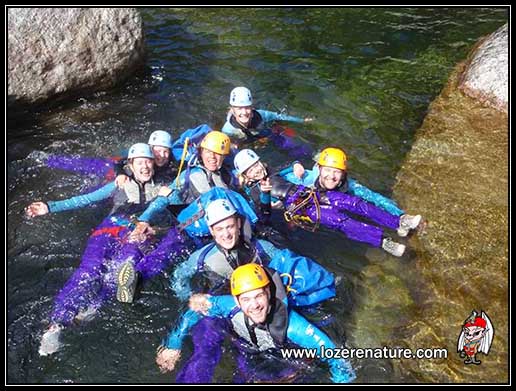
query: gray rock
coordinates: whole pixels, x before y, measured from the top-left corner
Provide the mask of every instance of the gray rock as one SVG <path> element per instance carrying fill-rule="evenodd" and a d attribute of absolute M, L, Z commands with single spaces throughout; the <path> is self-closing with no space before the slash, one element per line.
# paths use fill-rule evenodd
<path fill-rule="evenodd" d="M 465 71 L 459 81 L 459 88 L 466 94 L 477 99 L 486 104 L 504 112 L 508 112 L 508 24 L 506 24 L 481 41 L 470 57 Z"/>
<path fill-rule="evenodd" d="M 108 89 L 124 80 L 143 64 L 145 48 L 142 20 L 137 10 L 130 8 L 8 8 L 8 107 L 40 104 Z"/>

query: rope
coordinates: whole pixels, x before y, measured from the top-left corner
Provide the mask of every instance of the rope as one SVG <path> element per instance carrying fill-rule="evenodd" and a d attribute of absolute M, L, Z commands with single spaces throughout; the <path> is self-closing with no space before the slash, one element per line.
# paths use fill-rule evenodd
<path fill-rule="evenodd" d="M 182 170 L 186 156 L 188 148 L 189 142 L 189 138 L 187 137 L 186 136 L 185 140 L 179 168 L 178 171 L 176 179 L 176 187 L 180 188 L 179 187 L 179 182 L 180 174 Z"/>
<path fill-rule="evenodd" d="M 299 202 L 292 203 L 287 209 L 284 213 L 284 217 L 287 222 L 292 222 L 298 226 L 306 230 L 313 232 L 319 228 L 321 215 L 320 210 L 320 205 L 318 200 L 314 189 L 310 189 L 308 195 Z M 296 214 L 299 210 L 307 206 L 312 200 L 316 208 L 316 219 L 315 224 L 310 217 Z"/>

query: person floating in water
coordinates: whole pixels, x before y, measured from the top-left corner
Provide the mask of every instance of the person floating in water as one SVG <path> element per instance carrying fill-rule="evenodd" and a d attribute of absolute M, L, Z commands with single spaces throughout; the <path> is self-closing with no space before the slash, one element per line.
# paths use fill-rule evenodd
<path fill-rule="evenodd" d="M 395 242 L 389 237 L 385 235 L 383 229 L 374 225 L 353 219 L 352 214 L 366 218 L 378 224 L 397 231 L 399 236 L 406 236 L 409 229 L 416 228 L 422 216 L 391 213 L 374 204 L 347 192 L 347 187 L 341 183 L 346 180 L 346 156 L 342 150 L 335 148 L 327 148 L 321 154 L 318 161 L 320 173 L 311 186 L 297 185 L 284 180 L 281 175 L 288 176 L 282 172 L 275 175 L 270 175 L 257 154 L 249 149 L 240 151 L 235 157 L 235 168 L 240 177 L 240 182 L 244 193 L 252 198 L 255 205 L 259 205 L 262 212 L 267 210 L 268 203 L 279 204 L 284 208 L 285 219 L 313 231 L 321 225 L 333 229 L 341 231 L 350 239 L 367 243 L 375 247 L 380 247 L 394 256 L 402 256 L 405 250 L 405 245 Z M 379 203 L 391 205 L 379 194 L 377 198 L 382 197 Z M 374 193 L 367 189 L 368 196 Z M 361 195 L 367 193 L 362 189 Z"/>
<path fill-rule="evenodd" d="M 152 246 L 149 240 L 138 247 L 127 242 L 127 238 L 133 227 L 130 215 L 142 211 L 150 201 L 156 197 L 162 184 L 154 175 L 154 156 L 148 144 L 138 143 L 130 147 L 128 156 L 129 166 L 132 173 L 121 189 L 116 187 L 114 180 L 93 193 L 76 196 L 66 200 L 43 202 L 33 202 L 26 209 L 27 216 L 32 218 L 37 216 L 82 208 L 108 198 L 113 201 L 112 211 L 93 232 L 89 238 L 79 266 L 56 297 L 50 318 L 50 326 L 42 337 L 39 353 L 43 355 L 51 354 L 59 349 L 59 336 L 62 329 L 70 325 L 84 313 L 93 313 L 107 300 L 115 297 L 121 302 L 132 302 L 138 275 L 145 279 L 157 275 L 170 263 L 180 258 L 188 247 L 185 237 L 173 227 L 169 229 L 166 235 L 154 249 L 144 256 L 141 251 Z M 168 227 L 172 222 L 170 214 L 163 214 L 160 223 Z M 135 268 L 125 267 L 132 262 Z"/>
<path fill-rule="evenodd" d="M 335 344 L 325 333 L 309 322 L 290 307 L 287 298 L 287 290 L 277 272 L 254 263 L 249 263 L 236 268 L 231 275 L 230 282 L 231 296 L 212 296 L 205 294 L 198 294 L 191 296 L 189 304 L 190 308 L 183 316 L 178 326 L 170 333 L 164 346 L 159 349 L 156 361 L 162 372 L 173 371 L 181 355 L 182 343 L 190 328 L 196 324 L 205 316 L 218 317 L 237 349 L 237 365 L 244 382 L 262 381 L 273 381 L 294 375 L 283 372 L 273 374 L 269 372 L 261 374 L 252 365 L 260 355 L 279 351 L 281 348 L 298 347 L 320 351 L 322 347 L 329 349 L 336 348 Z M 332 383 L 350 383 L 357 377 L 348 360 L 320 357 L 329 365 Z"/>
<path fill-rule="evenodd" d="M 231 137 L 232 141 L 240 147 L 248 145 L 262 138 L 266 138 L 272 141 L 275 145 L 281 149 L 287 150 L 297 157 L 309 156 L 312 153 L 310 147 L 305 143 L 295 138 L 295 132 L 291 129 L 285 129 L 281 126 L 275 123 L 275 121 L 284 121 L 298 123 L 302 123 L 311 122 L 313 119 L 309 117 L 304 118 L 253 108 L 253 99 L 250 89 L 240 86 L 235 88 L 231 91 L 229 101 L 230 107 L 226 117 L 226 121 L 221 130 L 224 133 Z"/>

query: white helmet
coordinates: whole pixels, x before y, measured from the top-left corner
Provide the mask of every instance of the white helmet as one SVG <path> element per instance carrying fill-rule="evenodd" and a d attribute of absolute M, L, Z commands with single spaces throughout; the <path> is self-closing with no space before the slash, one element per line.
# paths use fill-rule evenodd
<path fill-rule="evenodd" d="M 156 130 L 150 135 L 148 143 L 151 146 L 161 146 L 169 148 L 172 148 L 172 138 L 168 132 L 161 130 Z"/>
<path fill-rule="evenodd" d="M 208 205 L 205 209 L 205 218 L 208 226 L 212 227 L 211 226 L 237 213 L 236 209 L 230 201 L 226 199 L 216 199 L 208 204 Z"/>
<path fill-rule="evenodd" d="M 249 106 L 253 105 L 251 92 L 248 88 L 244 87 L 237 87 L 232 90 L 230 94 L 230 98 L 229 102 L 231 106 L 235 106 L 240 107 L 245 106 Z"/>
<path fill-rule="evenodd" d="M 244 149 L 237 153 L 234 159 L 234 166 L 238 174 L 242 174 L 249 168 L 254 164 L 260 160 L 260 158 L 253 150 L 249 149 Z"/>
<path fill-rule="evenodd" d="M 139 157 L 143 157 L 147 158 L 154 159 L 154 156 L 149 145 L 144 143 L 136 143 L 130 147 L 128 154 L 128 159 L 131 159 Z"/>

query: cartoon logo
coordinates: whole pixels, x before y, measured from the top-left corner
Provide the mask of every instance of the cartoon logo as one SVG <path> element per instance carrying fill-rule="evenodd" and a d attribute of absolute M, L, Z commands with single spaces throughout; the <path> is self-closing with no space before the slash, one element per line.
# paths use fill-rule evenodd
<path fill-rule="evenodd" d="M 461 358 L 467 358 L 464 362 L 466 364 L 471 364 L 480 365 L 481 361 L 477 360 L 476 356 L 479 352 L 488 355 L 492 342 L 494 334 L 494 328 L 489 318 L 485 312 L 481 311 L 481 316 L 478 316 L 477 311 L 472 311 L 471 315 L 465 320 L 461 333 L 458 340 L 457 350 Z"/>

